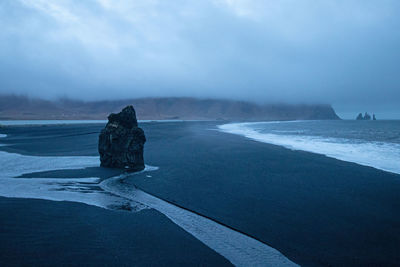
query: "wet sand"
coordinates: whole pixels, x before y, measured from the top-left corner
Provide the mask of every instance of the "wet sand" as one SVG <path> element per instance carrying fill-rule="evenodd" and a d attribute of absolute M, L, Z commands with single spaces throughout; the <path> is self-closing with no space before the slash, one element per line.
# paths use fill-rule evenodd
<path fill-rule="evenodd" d="M 294 262 L 306 266 L 390 266 L 397 265 L 400 261 L 398 250 L 400 246 L 400 193 L 400 175 L 395 174 L 306 152 L 293 151 L 276 146 L 253 141 L 243 137 L 216 131 L 213 123 L 157 125 L 146 128 L 149 142 L 146 148 L 146 159 L 148 163 L 159 166 L 159 170 L 151 174 L 151 178 L 141 175 L 132 178 L 131 182 L 143 189 L 159 197 L 206 215 L 251 235 L 274 247 Z"/>
<path fill-rule="evenodd" d="M 166 266 L 211 266 L 215 265 L 230 266 L 231 264 L 224 258 L 179 227 L 164 215 L 152 209 L 146 209 L 139 212 L 131 212 L 123 210 L 111 210 L 74 202 L 11 198 L 0 197 L 0 261 L 2 266 Z M 75 156 L 96 155 L 96 143 L 97 133 L 87 133 L 89 126 L 77 127 L 58 126 L 15 127 L 7 128 L 9 134 L 7 138 L 3 138 L 0 143 L 16 144 L 0 148 L 7 151 L 27 155 L 56 156 L 77 155 Z M 19 178 L 74 178 L 97 177 L 104 179 L 121 174 L 121 170 L 90 167 L 82 169 L 57 170 L 23 174 Z M 98 125 L 94 131 L 100 130 Z"/>
<path fill-rule="evenodd" d="M 214 122 L 173 122 L 169 123 L 145 123 L 141 125 L 146 134 L 145 159 L 147 164 L 158 166 L 159 170 L 146 174 L 136 175 L 126 181 L 160 198 L 197 212 L 250 235 L 277 249 L 294 262 L 306 266 L 356 266 L 397 265 L 400 260 L 398 249 L 400 245 L 400 193 L 400 176 L 351 163 L 341 161 L 310 153 L 290 150 L 249 140 L 243 137 L 217 131 Z M 1 147 L 2 150 L 31 155 L 96 155 L 98 133 L 102 125 L 69 125 L 22 128 L 14 127 L 1 129 L 0 133 L 9 135 L 0 142 L 16 144 L 9 147 Z M 113 171 L 95 168 L 85 170 L 90 177 L 93 171 L 100 173 L 104 178 L 114 176 Z M 65 176 L 65 172 L 56 172 L 34 174 L 42 177 Z M 68 176 L 81 176 L 81 170 L 70 170 Z M 24 174 L 28 177 L 33 174 Z"/>
<path fill-rule="evenodd" d="M 212 265 L 229 265 L 229 262 L 178 227 L 163 215 L 153 210 L 146 210 L 136 213 L 120 211 L 113 211 L 73 202 L 61 202 L 31 199 L 0 198 L 0 261 L 2 266 L 165 266 Z"/>

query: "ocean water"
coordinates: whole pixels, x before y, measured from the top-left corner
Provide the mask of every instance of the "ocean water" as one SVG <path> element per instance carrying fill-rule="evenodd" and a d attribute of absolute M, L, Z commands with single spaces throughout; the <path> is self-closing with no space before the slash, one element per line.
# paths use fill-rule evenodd
<path fill-rule="evenodd" d="M 400 174 L 400 120 L 384 121 L 361 121 L 339 120 L 337 121 L 303 121 L 271 122 L 239 123 L 231 123 L 218 126 L 220 130 L 229 133 L 241 135 L 254 140 L 281 146 L 294 150 L 301 150 L 325 155 L 334 158 L 376 168 L 387 171 Z"/>

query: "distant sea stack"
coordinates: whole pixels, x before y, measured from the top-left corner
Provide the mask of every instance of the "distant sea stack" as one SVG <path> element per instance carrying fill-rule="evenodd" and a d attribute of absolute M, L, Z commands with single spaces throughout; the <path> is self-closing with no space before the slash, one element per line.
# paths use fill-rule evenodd
<path fill-rule="evenodd" d="M 371 117 L 366 111 L 363 117 L 362 113 L 359 113 L 357 117 L 356 116 L 356 120 L 371 120 Z M 372 120 L 376 120 L 376 118 L 375 114 L 373 114 L 372 119 Z"/>
<path fill-rule="evenodd" d="M 144 132 L 138 125 L 135 111 L 133 106 L 126 106 L 120 113 L 116 114 L 113 113 L 108 116 L 108 122 L 105 128 L 101 132 L 99 136 L 98 150 L 100 155 L 101 167 L 122 168 L 131 171 L 139 171 L 145 168 L 143 155 L 144 145 L 146 141 Z"/>

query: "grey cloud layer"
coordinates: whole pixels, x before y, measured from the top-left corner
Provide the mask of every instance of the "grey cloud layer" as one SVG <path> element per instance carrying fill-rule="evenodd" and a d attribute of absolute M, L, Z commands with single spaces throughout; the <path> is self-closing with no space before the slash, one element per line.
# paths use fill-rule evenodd
<path fill-rule="evenodd" d="M 124 1 L 99 0 L 81 1 L 65 0 L 55 1 L 3 0 L 0 4 L 0 93 L 25 93 L 37 96 L 55 97 L 62 96 L 91 99 L 154 96 L 179 96 L 222 97 L 262 101 L 323 102 L 343 105 L 350 104 L 370 103 L 395 106 L 400 100 L 400 77 L 398 69 L 400 40 L 400 1 L 340 0 L 335 1 L 293 0 L 260 1 L 256 0 L 165 1 L 159 0 Z"/>

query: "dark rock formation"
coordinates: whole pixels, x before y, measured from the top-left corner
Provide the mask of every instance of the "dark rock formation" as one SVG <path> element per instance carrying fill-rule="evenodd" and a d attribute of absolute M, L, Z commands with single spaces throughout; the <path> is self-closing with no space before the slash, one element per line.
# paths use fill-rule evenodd
<path fill-rule="evenodd" d="M 145 169 L 143 154 L 144 144 L 146 140 L 143 130 L 138 127 L 135 110 L 132 106 L 126 106 L 120 113 L 116 114 L 113 113 L 108 116 L 108 122 L 105 128 L 101 132 L 99 136 L 98 150 L 100 155 L 101 167 L 123 168 L 129 171 L 139 171 Z"/>
<path fill-rule="evenodd" d="M 356 120 L 371 120 L 371 117 L 366 111 L 363 117 L 362 113 L 359 113 L 357 117 L 356 116 Z M 375 115 L 373 115 L 373 119 L 376 120 Z"/>

